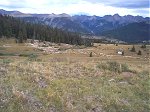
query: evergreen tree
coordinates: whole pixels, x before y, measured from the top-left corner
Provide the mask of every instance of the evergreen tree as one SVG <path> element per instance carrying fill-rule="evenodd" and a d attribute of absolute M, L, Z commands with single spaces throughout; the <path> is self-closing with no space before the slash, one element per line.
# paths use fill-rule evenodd
<path fill-rule="evenodd" d="M 124 55 L 124 51 L 122 51 L 122 55 Z"/>
<path fill-rule="evenodd" d="M 92 57 L 93 56 L 91 51 L 90 53 L 90 57 Z"/>
<path fill-rule="evenodd" d="M 19 43 L 23 43 L 23 34 L 21 30 L 20 29 L 18 36 Z"/>
<path fill-rule="evenodd" d="M 142 55 L 142 52 L 139 50 L 137 54 L 140 55 Z"/>
<path fill-rule="evenodd" d="M 24 40 L 26 41 L 27 39 L 27 32 L 25 26 L 23 26 L 22 31 L 22 35 Z"/>
<path fill-rule="evenodd" d="M 142 48 L 146 48 L 146 44 L 145 44 L 140 47 Z"/>
<path fill-rule="evenodd" d="M 27 40 L 28 39 L 33 39 L 33 40 L 37 39 L 43 41 L 48 41 L 58 43 L 64 43 L 78 45 L 83 45 L 83 44 L 87 46 L 92 46 L 92 43 L 90 39 L 82 39 L 81 36 L 75 33 L 68 32 L 64 31 L 61 30 L 56 28 L 52 28 L 48 26 L 39 24 L 27 23 L 24 22 L 19 19 L 13 18 L 14 17 L 0 15 L 0 37 L 4 36 L 9 37 L 16 37 L 17 41 L 21 43 Z"/>
<path fill-rule="evenodd" d="M 134 45 L 133 46 L 131 50 L 131 52 L 135 52 L 136 51 Z"/>

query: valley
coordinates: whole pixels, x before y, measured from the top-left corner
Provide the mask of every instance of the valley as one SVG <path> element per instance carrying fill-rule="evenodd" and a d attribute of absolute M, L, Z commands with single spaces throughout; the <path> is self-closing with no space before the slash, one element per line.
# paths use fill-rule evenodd
<path fill-rule="evenodd" d="M 6 2 L 0 2 L 0 7 L 8 7 L 0 10 L 0 112 L 149 112 L 150 108 L 150 98 L 149 100 L 150 92 L 150 82 L 149 78 L 150 66 L 150 42 L 150 26 L 149 17 L 146 17 L 147 9 L 143 10 L 143 15 L 141 16 L 137 15 L 137 6 L 141 6 L 140 0 L 134 0 L 138 2 L 135 7 L 133 2 L 130 5 L 128 0 L 123 0 L 126 2 L 119 2 L 118 6 L 115 6 L 115 10 L 111 10 L 115 4 L 111 4 L 100 2 L 97 0 L 81 0 L 81 3 L 61 0 L 63 2 L 47 0 L 31 1 L 25 0 L 21 1 L 17 0 L 6 0 Z M 92 6 L 92 9 L 86 8 L 91 10 L 91 14 L 89 15 L 85 12 L 80 11 L 80 15 L 71 14 L 63 13 L 65 12 L 78 10 L 71 7 L 67 10 L 62 10 L 70 4 L 72 6 L 79 5 L 82 10 L 84 3 L 88 3 L 87 7 Z M 58 11 L 56 7 L 51 10 L 50 9 L 54 4 L 60 6 Z M 126 4 L 129 9 L 124 8 L 120 8 L 120 4 L 124 5 Z M 131 7 L 134 6 L 132 10 L 129 14 L 125 15 Z M 17 9 L 13 11 L 8 11 L 3 9 Z M 115 14 L 125 9 L 124 13 Z M 39 14 L 31 12 L 35 9 Z M 10 6 L 16 1 L 16 5 Z M 97 16 L 92 14 L 98 12 Z M 57 14 L 60 9 L 61 14 Z M 30 6 L 31 2 L 35 5 Z M 56 15 L 52 11 L 56 11 Z M 98 7 L 102 10 L 97 10 Z M 110 0 L 105 0 L 108 1 L 113 2 Z M 109 11 L 104 10 L 105 8 Z M 104 14 L 105 11 L 108 12 Z"/>

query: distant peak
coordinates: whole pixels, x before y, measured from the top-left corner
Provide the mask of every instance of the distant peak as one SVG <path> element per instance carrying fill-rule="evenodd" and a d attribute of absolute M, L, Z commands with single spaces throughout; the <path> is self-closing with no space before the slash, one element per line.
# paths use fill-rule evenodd
<path fill-rule="evenodd" d="M 4 11 L 6 10 L 0 9 L 0 11 Z"/>
<path fill-rule="evenodd" d="M 120 15 L 119 14 L 115 14 L 112 16 L 116 17 L 120 17 Z"/>
<path fill-rule="evenodd" d="M 5 10 L 1 9 L 0 8 L 0 12 L 7 12 Z"/>
<path fill-rule="evenodd" d="M 53 18 L 58 17 L 71 17 L 71 16 L 65 13 L 60 14 L 56 14 L 52 13 L 53 14 L 48 14 L 49 19 L 50 18 L 52 18 L 55 17 Z"/>
<path fill-rule="evenodd" d="M 69 14 L 63 13 L 58 15 L 62 16 L 60 17 L 71 17 Z"/>

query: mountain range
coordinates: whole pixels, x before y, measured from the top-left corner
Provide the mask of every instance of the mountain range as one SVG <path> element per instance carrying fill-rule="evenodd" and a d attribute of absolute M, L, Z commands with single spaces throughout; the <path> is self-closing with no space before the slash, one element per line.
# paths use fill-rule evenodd
<path fill-rule="evenodd" d="M 97 16 L 77 15 L 71 16 L 67 14 L 63 13 L 64 14 L 30 14 L 24 13 L 17 11 L 8 11 L 1 9 L 0 10 L 0 14 L 14 16 L 12 17 L 20 18 L 27 22 L 44 24 L 54 28 L 56 27 L 57 28 L 65 30 L 72 32 L 76 32 L 81 34 L 84 35 L 89 35 L 104 36 L 110 38 L 115 38 L 119 40 L 128 41 L 126 42 L 141 41 L 148 41 L 150 37 L 149 33 L 150 29 L 149 28 L 150 26 L 149 17 L 135 16 L 129 15 L 123 16 L 117 15 L 119 14 L 111 15 L 106 15 L 102 17 Z"/>

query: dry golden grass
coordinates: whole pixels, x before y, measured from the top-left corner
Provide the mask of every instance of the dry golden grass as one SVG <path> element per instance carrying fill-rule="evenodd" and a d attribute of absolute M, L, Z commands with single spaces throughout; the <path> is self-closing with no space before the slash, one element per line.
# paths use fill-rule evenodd
<path fill-rule="evenodd" d="M 76 48 L 74 49 L 75 46 L 71 46 L 65 50 L 58 53 L 47 53 L 40 51 L 35 48 L 28 46 L 24 44 L 15 44 L 13 40 L 10 40 L 10 43 L 2 41 L 0 43 L 0 53 L 6 54 L 0 56 L 0 74 L 1 78 L 0 87 L 0 110 L 3 112 L 50 112 L 48 111 L 57 112 L 118 112 L 122 111 L 131 112 L 148 112 L 150 108 L 149 107 L 149 61 L 147 53 L 149 52 L 149 45 L 145 51 L 139 47 L 142 45 L 135 45 L 135 49 L 139 49 L 142 51 L 142 55 L 140 56 L 135 53 L 130 52 L 127 48 L 132 48 L 132 45 L 121 45 L 117 46 L 113 45 L 97 44 L 93 47 L 83 48 L 84 49 Z M 120 48 L 125 49 L 125 55 L 123 56 L 117 55 L 116 50 Z M 63 48 L 65 45 L 57 46 L 55 47 L 59 47 Z M 7 44 L 11 46 L 11 47 L 2 46 Z M 89 56 L 92 51 L 92 57 Z M 21 55 L 13 55 L 15 54 L 23 54 Z"/>

